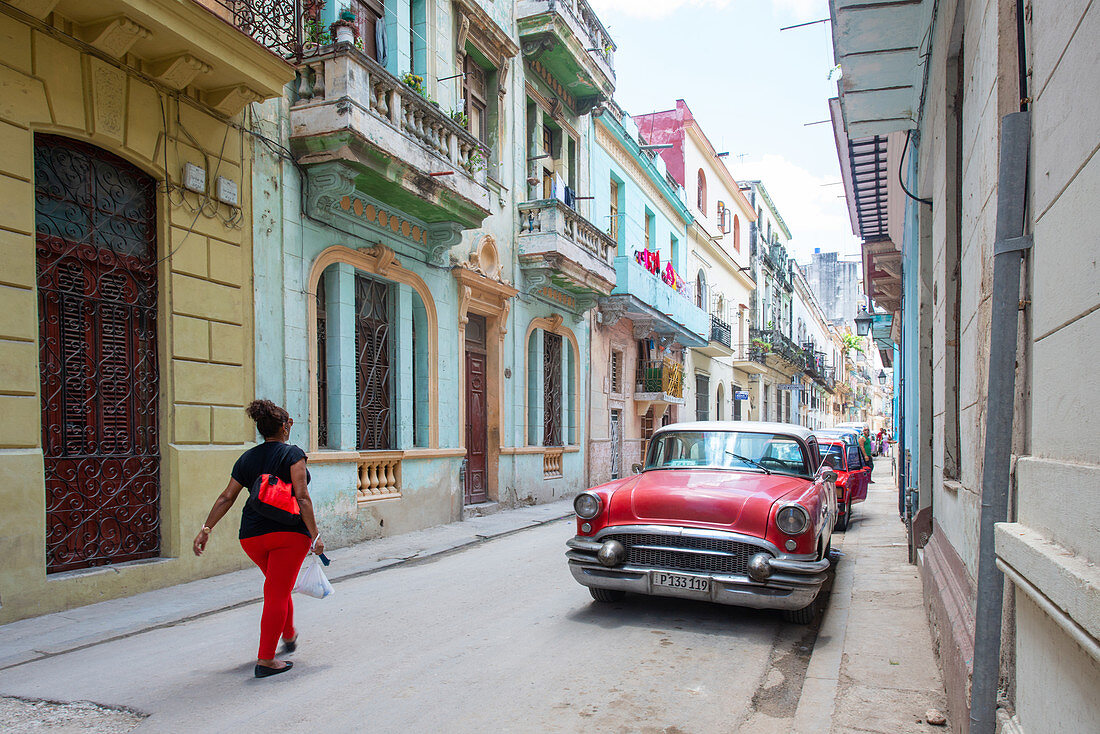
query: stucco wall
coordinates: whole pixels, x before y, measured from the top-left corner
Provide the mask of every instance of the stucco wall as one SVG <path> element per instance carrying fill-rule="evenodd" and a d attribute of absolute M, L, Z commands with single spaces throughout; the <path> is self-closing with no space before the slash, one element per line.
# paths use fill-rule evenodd
<path fill-rule="evenodd" d="M 216 527 L 208 553 L 198 560 L 189 547 L 217 493 L 225 487 L 232 463 L 254 435 L 242 409 L 253 395 L 249 151 L 242 134 L 184 102 L 177 111 L 175 100 L 119 69 L 83 54 L 2 15 L 0 25 L 5 64 L 0 71 L 0 192 L 0 250 L 5 266 L 0 277 L 0 410 L 6 418 L 0 428 L 0 475 L 11 501 L 0 522 L 0 552 L 6 560 L 0 569 L 0 623 L 239 568 L 248 563 L 236 544 L 236 511 Z M 237 182 L 246 226 L 231 226 L 178 203 L 179 192 L 159 195 L 156 217 L 159 225 L 158 322 L 157 344 L 160 364 L 161 558 L 46 576 L 44 555 L 45 533 L 34 227 L 33 134 L 41 130 L 82 140 L 127 159 L 163 182 L 165 165 L 175 183 L 185 161 L 211 165 L 206 176 L 221 175 Z"/>

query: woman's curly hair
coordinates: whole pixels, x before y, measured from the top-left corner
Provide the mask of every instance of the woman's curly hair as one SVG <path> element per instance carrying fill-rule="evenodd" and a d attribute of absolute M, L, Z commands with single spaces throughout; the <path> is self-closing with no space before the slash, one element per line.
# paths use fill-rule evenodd
<path fill-rule="evenodd" d="M 251 402 L 246 409 L 246 413 L 255 423 L 260 434 L 265 438 L 270 438 L 278 435 L 283 425 L 290 420 L 289 412 L 269 400 L 263 399 Z"/>

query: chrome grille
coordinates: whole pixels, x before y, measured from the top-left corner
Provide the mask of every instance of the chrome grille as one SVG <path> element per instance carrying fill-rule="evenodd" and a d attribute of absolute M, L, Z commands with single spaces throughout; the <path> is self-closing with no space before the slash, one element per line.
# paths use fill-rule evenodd
<path fill-rule="evenodd" d="M 752 556 L 764 550 L 762 547 L 742 542 L 713 538 L 652 534 L 621 533 L 601 536 L 600 541 L 614 539 L 623 544 L 627 551 L 626 564 L 692 572 L 731 574 L 746 574 L 748 563 Z"/>

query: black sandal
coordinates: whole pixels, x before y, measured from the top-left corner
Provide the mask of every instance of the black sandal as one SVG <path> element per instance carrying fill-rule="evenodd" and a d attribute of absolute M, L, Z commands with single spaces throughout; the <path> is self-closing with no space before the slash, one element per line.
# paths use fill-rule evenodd
<path fill-rule="evenodd" d="M 298 635 L 294 635 L 296 636 L 291 640 L 282 639 L 283 647 L 282 653 L 294 653 L 297 647 L 297 643 Z"/>
<path fill-rule="evenodd" d="M 289 661 L 285 661 L 285 666 L 279 668 L 275 668 L 258 664 L 255 667 L 254 672 L 255 678 L 263 678 L 273 676 L 290 670 L 293 666 L 293 662 Z"/>

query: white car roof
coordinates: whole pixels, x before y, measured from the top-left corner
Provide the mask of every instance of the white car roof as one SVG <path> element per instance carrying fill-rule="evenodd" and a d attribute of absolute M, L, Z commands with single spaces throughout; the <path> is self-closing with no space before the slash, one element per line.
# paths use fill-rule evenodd
<path fill-rule="evenodd" d="M 696 421 L 692 422 L 676 423 L 661 427 L 654 432 L 654 437 L 666 432 L 683 431 L 736 431 L 752 433 L 772 433 L 791 436 L 799 438 L 804 442 L 809 440 L 812 436 L 812 432 L 805 427 L 795 424 L 775 422 L 749 421 Z"/>

